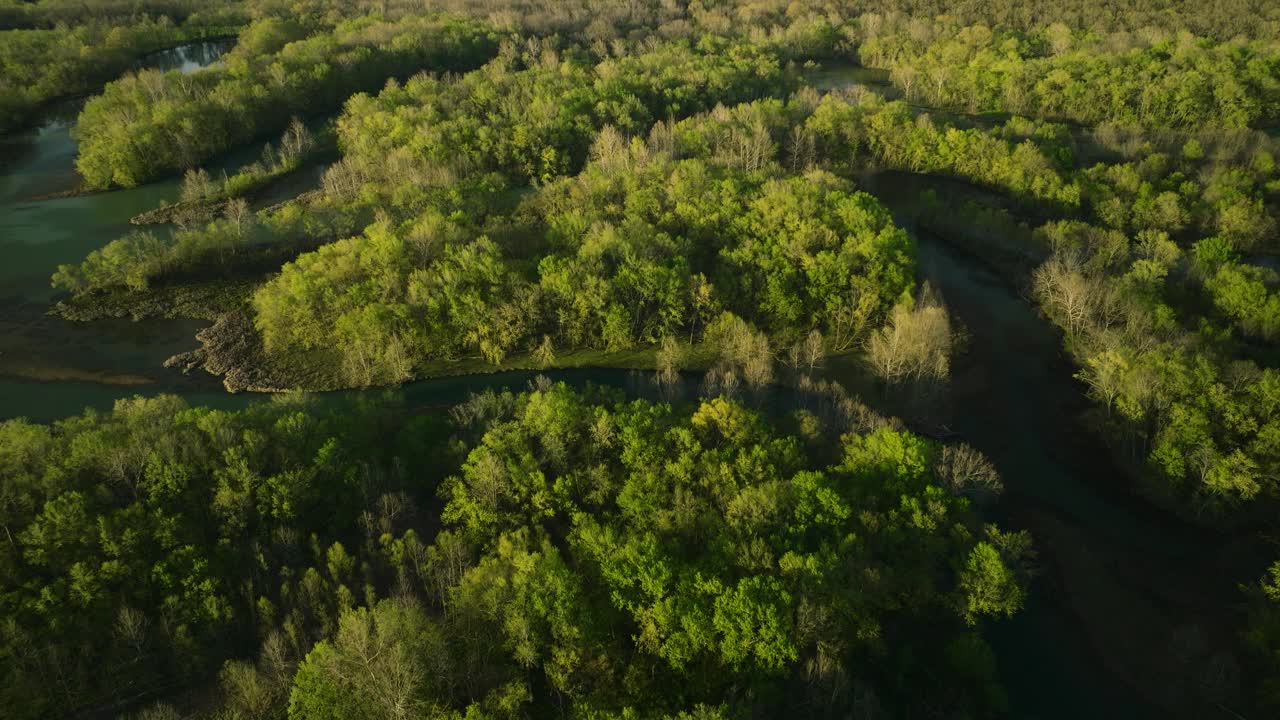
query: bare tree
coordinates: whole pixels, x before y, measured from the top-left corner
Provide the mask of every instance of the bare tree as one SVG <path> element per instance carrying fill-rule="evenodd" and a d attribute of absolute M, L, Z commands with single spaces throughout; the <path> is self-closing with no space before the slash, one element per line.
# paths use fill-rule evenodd
<path fill-rule="evenodd" d="M 541 341 L 532 353 L 532 357 L 535 363 L 541 368 L 547 368 L 554 364 L 556 358 L 554 350 L 554 344 L 549 334 L 544 334 Z"/>
<path fill-rule="evenodd" d="M 898 85 L 903 88 L 904 98 L 909 102 L 912 98 L 912 89 L 916 82 L 919 76 L 918 70 L 912 65 L 901 65 L 893 68 L 891 72 L 891 79 L 893 83 Z"/>
<path fill-rule="evenodd" d="M 591 149 L 591 158 L 596 165 L 609 172 L 629 170 L 629 152 L 626 138 L 613 125 L 606 125 L 597 135 Z"/>
<path fill-rule="evenodd" d="M 460 582 L 462 577 L 471 566 L 471 557 L 467 542 L 461 535 L 448 531 L 443 531 L 437 535 L 435 543 L 426 550 L 426 576 L 422 579 L 429 584 L 442 608 L 448 609 L 449 590 Z"/>
<path fill-rule="evenodd" d="M 362 688 L 391 720 L 405 720 L 418 716 L 419 708 L 415 697 L 426 679 L 419 659 L 411 655 L 406 647 L 397 636 L 370 614 L 356 614 L 345 617 L 339 628 L 339 635 L 336 641 L 346 650 L 329 669 L 348 686 Z"/>
<path fill-rule="evenodd" d="M 678 340 L 670 336 L 663 336 L 655 360 L 656 367 L 655 380 L 664 390 L 669 390 L 675 387 L 680 379 L 680 373 L 685 357 L 685 349 Z"/>
<path fill-rule="evenodd" d="M 1115 351 L 1107 350 L 1088 358 L 1085 368 L 1078 373 L 1077 377 L 1084 380 L 1090 387 L 1090 394 L 1104 403 L 1109 417 L 1117 398 L 1122 394 L 1129 366 L 1123 355 Z"/>
<path fill-rule="evenodd" d="M 811 375 L 824 364 L 826 356 L 825 341 L 820 331 L 813 329 L 810 333 L 791 347 L 788 354 L 791 365 L 797 370 L 805 370 Z"/>
<path fill-rule="evenodd" d="M 965 444 L 945 446 L 938 454 L 934 463 L 934 475 L 953 495 L 983 496 L 999 494 L 1003 489 L 1003 484 L 995 467 L 982 453 Z"/>
<path fill-rule="evenodd" d="M 790 137 L 789 155 L 792 172 L 806 172 L 814 167 L 816 160 L 816 148 L 813 134 L 806 131 L 803 125 L 796 124 L 792 129 Z"/>
<path fill-rule="evenodd" d="M 467 474 L 470 493 L 478 502 L 483 509 L 489 512 L 498 512 L 502 498 L 508 494 L 510 482 L 506 467 L 492 452 L 486 452 L 479 456 Z"/>
<path fill-rule="evenodd" d="M 708 340 L 719 347 L 720 357 L 707 376 L 705 384 L 707 392 L 732 395 L 740 384 L 744 383 L 754 391 L 761 391 L 774 381 L 774 356 L 768 335 L 762 331 L 757 331 L 751 324 L 729 313 L 724 313 L 708 330 Z"/>
<path fill-rule="evenodd" d="M 217 189 L 206 170 L 202 168 L 187 170 L 183 178 L 180 193 L 181 202 L 194 202 L 204 200 L 217 194 Z"/>
<path fill-rule="evenodd" d="M 652 156 L 671 159 L 675 157 L 676 151 L 676 144 L 674 132 L 674 123 L 669 121 L 659 121 L 651 128 L 647 141 L 647 146 Z"/>
<path fill-rule="evenodd" d="M 147 638 L 148 619 L 144 613 L 129 607 L 122 606 L 118 615 L 115 627 L 116 636 L 134 651 L 135 659 L 141 659 Z"/>
<path fill-rule="evenodd" d="M 949 375 L 950 359 L 953 337 L 949 316 L 944 306 L 929 294 L 927 287 L 914 307 L 899 305 L 894 310 L 885 326 L 872 335 L 867 347 L 867 361 L 878 377 L 891 384 L 909 381 L 944 381 Z"/>
<path fill-rule="evenodd" d="M 281 139 L 280 145 L 281 149 L 280 153 L 282 160 L 286 163 L 294 161 L 309 151 L 314 144 L 314 140 L 310 132 L 302 121 L 295 116 Z"/>
<path fill-rule="evenodd" d="M 248 203 L 244 198 L 234 198 L 226 203 L 224 210 L 224 216 L 231 223 L 239 237 L 243 239 L 253 221 L 253 215 Z"/>
<path fill-rule="evenodd" d="M 1069 336 L 1077 336 L 1091 327 L 1096 304 L 1100 296 L 1098 285 L 1083 273 L 1080 260 L 1077 254 L 1060 252 L 1055 254 L 1035 271 L 1033 278 L 1033 291 L 1037 299 L 1049 314 L 1057 319 Z"/>

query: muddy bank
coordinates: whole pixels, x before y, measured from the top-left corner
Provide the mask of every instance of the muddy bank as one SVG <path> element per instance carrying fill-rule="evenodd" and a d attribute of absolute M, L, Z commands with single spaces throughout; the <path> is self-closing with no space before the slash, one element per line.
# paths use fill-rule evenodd
<path fill-rule="evenodd" d="M 240 308 L 219 316 L 211 326 L 198 332 L 195 339 L 201 344 L 198 349 L 177 354 L 164 361 L 164 367 L 180 369 L 184 374 L 199 370 L 222 378 L 222 383 L 228 392 L 281 392 L 293 389 L 320 390 L 342 389 L 329 370 L 333 364 L 311 362 L 309 367 L 284 365 L 274 360 L 266 354 L 248 308 Z"/>

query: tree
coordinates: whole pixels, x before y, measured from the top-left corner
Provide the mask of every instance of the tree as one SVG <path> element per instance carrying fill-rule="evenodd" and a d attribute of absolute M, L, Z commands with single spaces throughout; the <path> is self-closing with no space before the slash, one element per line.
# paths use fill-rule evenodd
<path fill-rule="evenodd" d="M 944 446 L 938 455 L 933 472 L 952 493 L 978 496 L 999 494 L 1004 488 L 998 472 L 992 463 L 978 451 L 966 444 Z"/>
<path fill-rule="evenodd" d="M 745 579 L 734 588 L 716 599 L 713 623 L 721 635 L 721 653 L 726 663 L 736 668 L 748 663 L 769 672 L 781 671 L 798 656 L 798 650 L 792 645 L 787 608 L 792 599 L 777 580 L 754 577 Z"/>
<path fill-rule="evenodd" d="M 656 366 L 655 381 L 661 386 L 667 389 L 673 388 L 680 381 L 680 371 L 684 361 L 686 350 L 676 338 L 666 335 L 662 340 L 655 358 Z"/>
<path fill-rule="evenodd" d="M 890 384 L 912 381 L 926 383 L 944 381 L 948 377 L 952 342 L 952 332 L 947 311 L 942 305 L 923 294 L 914 307 L 898 304 L 891 315 L 887 324 L 871 337 L 867 347 L 867 361 L 878 377 Z"/>
<path fill-rule="evenodd" d="M 534 351 L 533 356 L 534 360 L 540 367 L 545 368 L 550 367 L 555 361 L 554 345 L 550 335 L 544 335 L 541 342 Z"/>
<path fill-rule="evenodd" d="M 182 202 L 196 202 L 207 199 L 216 194 L 217 190 L 205 169 L 188 169 L 184 174 L 180 192 Z"/>
<path fill-rule="evenodd" d="M 251 226 L 253 217 L 247 202 L 244 198 L 235 198 L 227 202 L 224 211 L 225 216 L 239 238 L 243 238 Z"/>
<path fill-rule="evenodd" d="M 400 601 L 387 600 L 371 609 L 359 608 L 345 612 L 340 619 L 336 638 L 316 645 L 299 667 L 289 701 L 288 713 L 291 720 L 322 720 L 326 718 L 405 720 L 419 716 L 431 706 L 433 688 L 440 678 L 431 671 L 449 658 L 440 633 L 417 606 Z"/>
<path fill-rule="evenodd" d="M 1014 571 L 1006 565 L 998 550 L 987 542 L 980 542 L 971 551 L 961 572 L 959 585 L 962 596 L 962 612 L 967 622 L 974 625 L 982 615 L 1012 615 L 1023 603 L 1024 592 L 1015 577 Z"/>

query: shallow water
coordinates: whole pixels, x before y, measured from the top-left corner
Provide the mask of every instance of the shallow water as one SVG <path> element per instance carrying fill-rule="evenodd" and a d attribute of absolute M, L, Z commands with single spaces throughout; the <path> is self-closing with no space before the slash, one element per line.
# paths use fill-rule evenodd
<path fill-rule="evenodd" d="M 179 197 L 179 179 L 173 176 L 135 188 L 54 198 L 46 196 L 73 191 L 81 184 L 74 165 L 78 146 L 70 133 L 84 100 L 67 101 L 49 109 L 41 126 L 0 138 L 0 238 L 0 332 L 0 378 L 9 378 L 10 385 L 0 388 L 0 415 L 24 414 L 11 408 L 25 406 L 19 380 L 34 380 L 42 391 L 25 394 L 29 398 L 52 392 L 49 380 L 90 380 L 109 383 L 148 383 L 171 389 L 189 388 L 197 392 L 217 384 L 206 378 L 187 378 L 162 368 L 165 358 L 195 346 L 194 334 L 206 323 L 188 320 L 150 320 L 143 325 L 122 320 L 88 324 L 68 322 L 45 314 L 60 293 L 50 285 L 50 276 L 62 264 L 79 262 L 90 252 L 131 231 L 130 217 Z M 162 51 L 144 58 L 145 66 L 190 73 L 213 64 L 231 43 L 212 40 Z M 214 172 L 234 169 L 257 158 L 261 145 L 255 145 L 233 152 L 209 168 Z"/>
<path fill-rule="evenodd" d="M 59 264 L 77 262 L 90 252 L 130 230 L 129 218 L 178 195 L 178 180 L 174 178 L 126 190 L 42 200 L 32 198 L 74 189 L 80 181 L 74 169 L 76 145 L 69 132 L 73 122 L 65 117 L 57 117 L 37 129 L 0 139 L 0 154 L 12 155 L 16 160 L 0 169 L 0 250 L 7 260 L 0 267 L 0 299 L 45 302 L 55 295 L 48 278 Z"/>
<path fill-rule="evenodd" d="M 847 62 L 828 62 L 812 68 L 804 68 L 801 74 L 805 83 L 823 92 L 847 89 L 857 85 L 871 86 L 886 92 L 892 87 L 889 80 L 890 74 L 888 70 L 877 68 L 871 68 Z"/>

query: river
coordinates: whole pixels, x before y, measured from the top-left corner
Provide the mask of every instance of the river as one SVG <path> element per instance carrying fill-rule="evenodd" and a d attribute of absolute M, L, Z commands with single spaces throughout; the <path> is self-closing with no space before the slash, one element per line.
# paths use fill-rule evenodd
<path fill-rule="evenodd" d="M 1031 529 L 1040 551 L 1042 571 L 1024 613 L 989 626 L 1015 719 L 1082 718 L 1229 717 L 1198 688 L 1207 679 L 1229 686 L 1233 666 L 1230 611 L 1243 562 L 1224 561 L 1225 541 L 1162 517 L 1128 495 L 1126 481 L 1074 419 L 1085 405 L 1057 335 L 1017 293 L 981 265 L 934 237 L 918 232 L 922 272 L 973 336 L 970 349 L 954 363 L 954 431 L 994 460 L 1009 489 L 992 517 L 1011 527 Z M 130 216 L 177 196 L 177 180 L 171 179 L 128 190 L 38 201 L 30 199 L 75 187 L 75 144 L 69 133 L 77 104 L 55 109 L 43 126 L 0 141 L 0 250 L 7 261 L 0 266 L 0 414 L 46 421 L 74 414 L 87 407 L 105 409 L 121 397 L 176 392 L 192 403 L 228 408 L 269 400 L 262 396 L 226 394 L 214 378 L 162 369 L 165 357 L 190 347 L 201 322 L 187 320 L 75 324 L 45 315 L 55 295 L 47 280 L 58 264 L 74 262 L 128 230 Z M 524 387 L 537 373 L 510 372 L 415 382 L 400 389 L 411 405 L 446 405 L 484 388 Z M 627 371 L 565 370 L 546 374 L 578 386 L 592 381 L 642 393 L 652 386 Z M 192 72 L 215 61 L 222 50 L 203 44 L 148 57 L 150 63 Z M 1231 687 L 1207 694 L 1233 703 Z"/>
<path fill-rule="evenodd" d="M 178 197 L 180 181 L 175 177 L 125 190 L 40 199 L 74 190 L 81 183 L 74 167 L 77 146 L 70 132 L 84 99 L 61 102 L 49 110 L 43 125 L 0 138 L 0 252 L 6 258 L 0 269 L 0 416 L 23 414 L 50 418 L 44 407 L 73 408 L 80 390 L 63 390 L 60 381 L 89 382 L 117 386 L 113 392 L 88 392 L 93 397 L 125 394 L 137 389 L 198 392 L 207 398 L 221 387 L 212 378 L 188 377 L 162 370 L 162 363 L 169 355 L 192 348 L 194 334 L 207 323 L 189 320 L 153 320 L 143 324 L 123 320 L 89 324 L 70 323 L 46 314 L 57 293 L 50 285 L 50 276 L 60 264 L 80 262 L 89 252 L 132 230 L 130 217 Z M 230 45 L 225 41 L 207 41 L 156 52 L 142 58 L 142 66 L 190 73 L 213 64 Z M 234 152 L 209 169 L 230 171 L 257 158 L 260 145 Z M 65 393 L 66 402 L 51 400 Z"/>
<path fill-rule="evenodd" d="M 1007 487 L 992 517 L 1006 527 L 1031 530 L 1040 554 L 1041 573 L 1025 609 L 1010 621 L 992 624 L 990 633 L 1010 698 L 1013 718 L 1245 718 L 1238 633 L 1243 624 L 1239 586 L 1260 576 L 1267 559 L 1250 537 L 1232 538 L 1189 525 L 1155 509 L 1132 492 L 1133 481 L 1113 463 L 1101 441 L 1080 422 L 1089 404 L 1059 335 L 1012 282 L 961 249 L 967 244 L 915 229 L 922 277 L 939 290 L 954 317 L 969 334 L 968 348 L 952 365 L 950 428 L 994 461 Z M 884 173 L 862 181 L 896 213 L 904 227 L 921 190 L 932 190 L 945 204 L 973 200 L 1001 207 L 1003 199 L 963 183 L 903 173 Z M 823 92 L 862 86 L 892 96 L 881 71 L 843 63 L 805 73 L 807 81 Z M 961 123 L 990 124 L 989 117 L 964 117 Z M 1086 128 L 1072 128 L 1078 142 L 1088 141 Z M 996 256 L 1016 250 L 996 242 Z M 950 117 L 934 108 L 916 107 L 919 111 Z"/>

